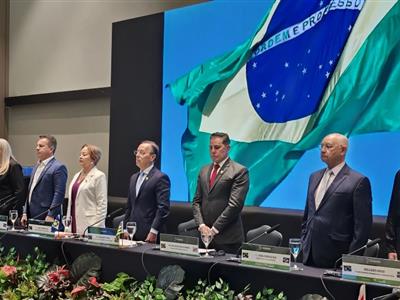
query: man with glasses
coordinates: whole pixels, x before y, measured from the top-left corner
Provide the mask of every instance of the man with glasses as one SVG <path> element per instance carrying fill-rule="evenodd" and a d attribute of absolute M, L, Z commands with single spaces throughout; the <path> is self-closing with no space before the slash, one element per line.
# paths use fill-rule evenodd
<path fill-rule="evenodd" d="M 211 134 L 209 150 L 212 163 L 202 168 L 198 177 L 197 188 L 193 201 L 193 212 L 195 221 L 201 234 L 214 237 L 211 246 L 229 253 L 236 253 L 244 240 L 244 233 L 240 214 L 242 210 L 249 187 L 249 177 L 247 168 L 234 161 L 229 158 L 230 142 L 229 136 L 225 133 L 216 132 Z"/>
<path fill-rule="evenodd" d="M 170 181 L 169 177 L 154 166 L 154 161 L 158 158 L 159 152 L 159 147 L 155 142 L 146 140 L 142 142 L 134 152 L 136 164 L 140 171 L 132 175 L 130 182 L 127 207 L 125 215 L 124 224 L 128 222 L 136 222 L 137 228 L 134 237 L 135 240 L 143 240 L 147 242 L 155 243 L 159 232 L 165 230 L 165 224 L 169 214 L 170 202 Z"/>
<path fill-rule="evenodd" d="M 348 141 L 346 137 L 337 133 L 326 135 L 321 144 L 321 160 L 326 163 L 327 167 L 312 174 L 309 181 L 306 204 L 304 213 L 301 236 L 302 240 L 303 264 L 332 268 L 341 256 L 365 245 L 368 239 L 372 222 L 372 201 L 370 181 L 367 177 L 351 169 L 345 162 L 345 157 L 348 147 Z"/>

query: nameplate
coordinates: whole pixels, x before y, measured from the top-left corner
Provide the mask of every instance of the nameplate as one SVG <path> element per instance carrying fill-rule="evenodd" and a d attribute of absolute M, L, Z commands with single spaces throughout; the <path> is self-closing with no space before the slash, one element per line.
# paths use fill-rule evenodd
<path fill-rule="evenodd" d="M 112 228 L 93 227 L 89 227 L 87 237 L 89 242 L 105 244 L 114 245 L 118 245 L 118 242 L 116 238 L 116 229 Z"/>
<path fill-rule="evenodd" d="M 343 261 L 342 266 L 342 278 L 357 281 L 368 283 L 377 283 L 384 284 L 397 287 L 400 286 L 400 261 L 395 261 L 386 259 L 378 258 L 374 258 L 362 256 L 348 255 L 343 255 L 342 258 Z"/>
<path fill-rule="evenodd" d="M 161 233 L 160 236 L 160 250 L 162 251 L 175 253 L 187 255 L 192 256 L 199 256 L 199 239 L 195 237 L 184 236 L 178 235 L 165 234 Z"/>
<path fill-rule="evenodd" d="M 47 235 L 54 235 L 54 233 L 52 231 L 52 226 L 53 222 L 48 222 L 44 220 L 40 220 L 30 219 L 29 222 L 28 227 L 28 231 L 32 233 L 44 234 Z"/>
<path fill-rule="evenodd" d="M 290 248 L 269 246 L 249 243 L 244 243 L 242 247 L 241 262 L 244 264 L 258 266 L 270 269 L 289 271 L 290 269 Z"/>
<path fill-rule="evenodd" d="M 2 215 L 0 215 L 0 230 L 7 230 L 8 226 L 8 216 Z"/>

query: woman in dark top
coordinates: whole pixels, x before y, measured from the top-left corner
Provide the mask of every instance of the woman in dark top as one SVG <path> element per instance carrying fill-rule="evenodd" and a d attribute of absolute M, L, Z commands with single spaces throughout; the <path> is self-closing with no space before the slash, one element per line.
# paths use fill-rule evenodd
<path fill-rule="evenodd" d="M 400 169 L 396 174 L 394 182 L 393 187 L 391 198 L 389 206 L 389 210 L 386 222 L 385 231 L 385 244 L 389 259 L 396 260 L 398 259 L 398 255 L 400 252 Z"/>
<path fill-rule="evenodd" d="M 8 215 L 10 209 L 16 209 L 21 212 L 23 204 L 25 200 L 25 190 L 22 169 L 21 165 L 16 161 L 12 154 L 11 148 L 7 140 L 0 138 L 0 215 Z"/>

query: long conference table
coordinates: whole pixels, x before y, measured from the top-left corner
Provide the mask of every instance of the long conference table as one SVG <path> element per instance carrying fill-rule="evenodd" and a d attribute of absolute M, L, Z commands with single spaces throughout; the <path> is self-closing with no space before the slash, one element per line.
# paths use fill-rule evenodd
<path fill-rule="evenodd" d="M 115 246 L 95 244 L 72 239 L 57 240 L 53 238 L 24 232 L 0 232 L 0 243 L 7 249 L 14 247 L 22 257 L 33 253 L 33 249 L 37 247 L 46 254 L 48 261 L 60 264 L 71 264 L 75 258 L 84 253 L 93 252 L 102 259 L 102 271 L 101 280 L 105 282 L 113 280 L 118 272 L 125 272 L 139 280 L 144 280 L 148 274 L 156 276 L 164 266 L 177 264 L 185 270 L 185 286 L 190 287 L 194 286 L 199 278 L 204 279 L 209 278 L 212 283 L 220 277 L 230 283 L 230 287 L 239 292 L 250 282 L 252 292 L 260 291 L 263 287 L 273 288 L 277 291 L 283 291 L 289 299 L 299 299 L 306 294 L 319 294 L 330 298 L 324 288 L 323 283 L 337 300 L 342 299 L 357 299 L 360 287 L 360 283 L 339 278 L 323 276 L 324 269 L 314 268 L 303 266 L 303 271 L 294 271 L 288 272 L 245 265 L 227 260 L 234 255 L 227 255 L 210 258 L 192 257 L 160 251 L 158 245 L 146 244 L 131 248 L 119 248 Z M 367 300 L 375 297 L 390 293 L 392 289 L 386 286 L 372 284 L 368 284 L 366 290 Z"/>

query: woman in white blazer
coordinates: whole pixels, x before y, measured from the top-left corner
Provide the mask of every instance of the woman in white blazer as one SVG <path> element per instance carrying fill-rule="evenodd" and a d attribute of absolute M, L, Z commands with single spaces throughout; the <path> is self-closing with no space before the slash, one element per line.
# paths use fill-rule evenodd
<path fill-rule="evenodd" d="M 72 222 L 71 226 L 72 232 L 82 234 L 87 227 L 97 222 L 96 227 L 105 227 L 105 220 L 107 212 L 107 186 L 106 177 L 104 173 L 98 170 L 96 166 L 101 157 L 101 151 L 96 145 L 86 144 L 82 146 L 80 153 L 79 163 L 82 168 L 81 171 L 75 174 L 69 186 L 69 196 L 67 213 L 67 217 L 71 217 Z"/>

